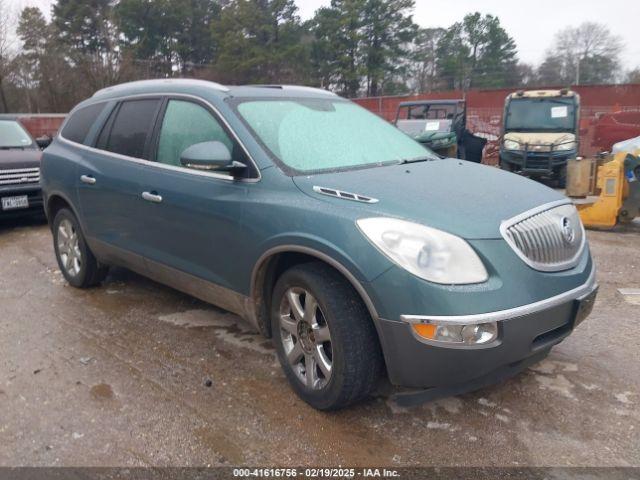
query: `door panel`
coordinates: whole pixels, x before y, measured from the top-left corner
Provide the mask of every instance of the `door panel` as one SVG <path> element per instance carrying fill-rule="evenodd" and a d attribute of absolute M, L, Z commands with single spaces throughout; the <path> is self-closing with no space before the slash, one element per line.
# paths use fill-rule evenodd
<path fill-rule="evenodd" d="M 86 149 L 77 172 L 78 193 L 87 236 L 100 242 L 100 248 L 111 246 L 116 247 L 115 251 L 127 252 L 138 254 L 142 250 L 140 232 L 144 227 L 142 220 L 141 180 L 143 159 L 148 158 L 149 146 L 154 125 L 162 103 L 161 98 L 130 99 L 122 102 L 111 112 L 98 138 L 96 148 Z"/>
<path fill-rule="evenodd" d="M 152 261 L 160 263 L 227 288 L 235 289 L 232 281 L 235 264 L 234 259 L 244 251 L 246 238 L 242 222 L 244 201 L 250 184 L 239 182 L 231 182 L 185 172 L 160 168 L 151 165 L 144 168 L 143 190 L 162 197 L 162 202 L 143 201 L 142 208 L 145 228 L 141 230 L 141 253 Z"/>
<path fill-rule="evenodd" d="M 134 162 L 115 157 L 105 152 L 97 152 L 91 151 L 83 156 L 83 160 L 79 165 L 77 170 L 78 194 L 80 209 L 84 222 L 85 233 L 91 243 L 92 237 L 102 242 L 122 249 L 139 252 L 140 248 L 135 238 L 135 233 L 140 227 L 139 223 L 140 207 L 140 180 L 142 172 L 140 165 Z"/>
<path fill-rule="evenodd" d="M 229 148 L 233 159 L 246 164 L 250 163 L 239 144 L 234 140 L 226 128 L 208 109 L 196 102 L 169 98 L 164 114 L 159 122 L 153 149 L 157 163 L 144 166 L 142 191 L 147 199 L 143 205 L 145 229 L 143 234 L 144 255 L 150 260 L 149 264 L 156 262 L 227 288 L 238 290 L 238 285 L 232 285 L 236 264 L 235 259 L 245 251 L 246 234 L 243 225 L 243 205 L 252 184 L 232 179 L 231 175 L 210 173 L 187 169 L 181 166 L 180 155 L 187 147 L 201 142 L 214 141 L 221 142 Z"/>

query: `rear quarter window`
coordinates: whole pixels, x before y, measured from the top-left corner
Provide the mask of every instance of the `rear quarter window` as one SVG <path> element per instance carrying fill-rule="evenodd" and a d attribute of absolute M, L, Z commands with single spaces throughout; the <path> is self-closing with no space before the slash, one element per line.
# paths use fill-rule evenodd
<path fill-rule="evenodd" d="M 82 108 L 72 113 L 68 120 L 66 122 L 61 132 L 61 136 L 66 139 L 81 144 L 85 142 L 86 137 L 97 118 L 105 107 L 105 103 L 99 103 Z"/>

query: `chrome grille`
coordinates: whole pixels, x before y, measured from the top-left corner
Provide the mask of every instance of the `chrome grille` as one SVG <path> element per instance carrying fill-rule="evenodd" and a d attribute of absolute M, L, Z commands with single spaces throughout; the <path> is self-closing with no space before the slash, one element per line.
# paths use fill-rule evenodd
<path fill-rule="evenodd" d="M 503 223 L 501 227 L 501 231 L 504 238 L 525 263 L 537 270 L 546 271 L 557 271 L 569 269 L 577 264 L 585 244 L 585 233 L 578 213 L 574 205 L 565 203 L 560 205 L 548 205 L 525 213 Z"/>
<path fill-rule="evenodd" d="M 0 170 L 0 185 L 18 185 L 34 183 L 38 183 L 40 179 L 40 169 L 36 167 L 34 168 L 28 168 L 10 169 Z"/>

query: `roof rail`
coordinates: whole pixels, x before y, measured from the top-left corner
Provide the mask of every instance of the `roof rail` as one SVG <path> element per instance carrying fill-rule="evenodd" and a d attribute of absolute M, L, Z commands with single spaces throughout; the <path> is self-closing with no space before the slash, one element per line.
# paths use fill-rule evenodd
<path fill-rule="evenodd" d="M 159 79 L 141 80 L 124 83 L 111 86 L 96 91 L 93 95 L 94 97 L 104 93 L 115 92 L 139 85 L 154 85 L 165 84 L 188 83 L 192 83 L 203 84 L 210 87 L 227 93 L 230 90 L 225 86 L 215 82 L 197 79 L 175 78 L 167 78 L 165 79 Z"/>

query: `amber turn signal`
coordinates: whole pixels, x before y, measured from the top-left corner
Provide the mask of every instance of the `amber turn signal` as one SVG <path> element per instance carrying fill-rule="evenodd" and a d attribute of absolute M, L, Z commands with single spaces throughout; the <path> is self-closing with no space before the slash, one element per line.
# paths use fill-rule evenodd
<path fill-rule="evenodd" d="M 434 339 L 437 329 L 436 325 L 430 324 L 413 324 L 412 326 L 415 332 L 420 336 L 427 339 Z"/>

